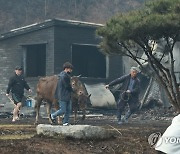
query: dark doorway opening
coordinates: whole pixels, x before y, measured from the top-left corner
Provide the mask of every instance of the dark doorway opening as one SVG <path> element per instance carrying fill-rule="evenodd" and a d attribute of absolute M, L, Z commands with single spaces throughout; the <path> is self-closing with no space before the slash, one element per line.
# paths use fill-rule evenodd
<path fill-rule="evenodd" d="M 26 46 L 26 75 L 28 77 L 32 77 L 45 76 L 46 74 L 46 45 L 44 44 L 40 44 L 36 45 L 30 45 Z"/>
<path fill-rule="evenodd" d="M 104 55 L 98 50 L 97 46 L 91 45 L 81 45 L 73 44 L 72 47 L 72 63 L 75 69 L 73 71 L 75 75 L 81 74 L 84 77 L 89 77 L 102 78 L 106 78 L 106 59 L 105 55 Z"/>

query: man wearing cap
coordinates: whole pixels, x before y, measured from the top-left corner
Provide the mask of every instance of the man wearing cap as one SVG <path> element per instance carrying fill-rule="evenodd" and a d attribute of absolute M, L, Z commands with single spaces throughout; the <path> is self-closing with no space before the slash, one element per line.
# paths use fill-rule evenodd
<path fill-rule="evenodd" d="M 55 121 L 56 117 L 64 114 L 63 123 L 64 126 L 67 126 L 69 123 L 69 117 L 71 113 L 72 104 L 71 99 L 71 94 L 73 90 L 72 89 L 70 81 L 71 79 L 70 75 L 73 69 L 73 65 L 71 63 L 67 62 L 63 64 L 63 70 L 58 76 L 59 78 L 55 94 L 55 97 L 58 101 L 60 105 L 60 109 L 57 111 L 51 114 L 50 115 L 51 122 L 52 124 L 56 122 Z"/>
<path fill-rule="evenodd" d="M 22 74 L 22 67 L 18 66 L 16 66 L 15 69 L 15 75 L 10 78 L 9 81 L 6 93 L 6 96 L 9 96 L 10 91 L 11 92 L 13 101 L 14 101 L 15 107 L 14 105 L 13 116 L 12 122 L 16 122 L 14 121 L 19 120 L 19 112 L 22 105 L 22 101 L 24 94 L 24 89 L 29 90 L 27 91 L 31 92 L 31 90 L 29 86 L 25 80 L 24 76 Z"/>
<path fill-rule="evenodd" d="M 123 76 L 114 80 L 107 85 L 106 84 L 106 88 L 109 88 L 110 86 L 114 86 L 114 85 L 122 83 L 121 89 L 120 92 L 119 100 L 117 104 L 117 114 L 118 124 L 122 124 L 124 122 L 128 123 L 128 119 L 131 115 L 131 114 L 135 112 L 138 106 L 139 101 L 140 83 L 139 79 L 137 77 L 138 70 L 136 67 L 132 67 L 130 71 L 130 74 L 126 75 Z M 129 105 L 129 109 L 126 113 L 123 119 L 121 116 L 123 111 L 126 105 L 127 104 Z"/>

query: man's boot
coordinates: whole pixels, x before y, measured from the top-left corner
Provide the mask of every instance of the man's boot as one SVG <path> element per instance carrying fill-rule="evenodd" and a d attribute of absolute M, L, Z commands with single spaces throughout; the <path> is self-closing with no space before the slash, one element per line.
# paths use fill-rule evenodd
<path fill-rule="evenodd" d="M 118 123 L 119 125 L 123 124 L 123 122 L 121 118 L 121 113 L 119 111 L 117 114 Z"/>
<path fill-rule="evenodd" d="M 125 114 L 125 115 L 123 119 L 124 124 L 125 123 L 128 123 L 128 120 L 131 115 L 132 114 L 130 110 Z"/>

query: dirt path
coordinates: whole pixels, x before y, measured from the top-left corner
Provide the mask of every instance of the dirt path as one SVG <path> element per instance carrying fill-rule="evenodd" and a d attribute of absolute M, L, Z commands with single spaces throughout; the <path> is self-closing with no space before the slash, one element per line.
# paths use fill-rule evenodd
<path fill-rule="evenodd" d="M 97 125 L 102 126 L 108 129 L 114 129 L 118 132 L 116 137 L 108 140 L 101 140 L 97 141 L 89 140 L 82 140 L 62 139 L 58 139 L 36 135 L 36 128 L 33 124 L 34 122 L 34 118 L 21 118 L 21 120 L 16 123 L 12 123 L 10 118 L 4 119 L 6 118 L 0 118 L 0 153 L 3 154 L 58 154 L 98 154 L 102 153 L 115 154 L 156 154 L 155 149 L 151 148 L 147 141 L 150 134 L 157 132 L 163 133 L 170 123 L 170 121 L 151 120 L 145 121 L 146 120 L 141 121 L 131 118 L 128 124 L 125 124 L 120 126 L 116 124 L 116 120 L 115 116 L 111 115 L 105 115 L 107 116 L 95 117 L 89 117 L 83 122 L 78 123 L 83 124 Z M 48 119 L 40 119 L 40 123 L 48 123 Z"/>

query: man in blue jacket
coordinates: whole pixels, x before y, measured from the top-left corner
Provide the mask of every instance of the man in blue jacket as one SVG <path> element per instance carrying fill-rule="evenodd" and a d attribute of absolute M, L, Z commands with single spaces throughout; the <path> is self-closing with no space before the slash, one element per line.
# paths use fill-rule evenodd
<path fill-rule="evenodd" d="M 71 113 L 72 104 L 71 99 L 71 92 L 73 91 L 71 85 L 70 81 L 71 79 L 70 75 L 73 69 L 73 65 L 71 63 L 67 62 L 63 64 L 63 69 L 64 69 L 58 76 L 59 78 L 55 94 L 55 97 L 58 101 L 60 105 L 60 109 L 57 111 L 51 114 L 50 113 L 51 122 L 54 123 L 55 123 L 55 121 L 56 117 L 64 114 L 63 123 L 64 127 L 65 126 L 69 124 L 69 117 Z"/>
<path fill-rule="evenodd" d="M 122 83 L 121 89 L 120 92 L 119 100 L 117 104 L 117 114 L 118 124 L 122 124 L 124 122 L 128 122 L 128 118 L 130 117 L 133 112 L 135 112 L 138 106 L 139 100 L 140 86 L 140 82 L 137 76 L 138 71 L 136 67 L 132 67 L 130 71 L 130 74 L 126 75 L 123 76 L 119 78 L 114 80 L 107 85 L 106 84 L 106 88 L 109 88 L 110 86 L 114 86 L 114 85 Z M 126 105 L 127 104 L 129 105 L 129 109 L 126 113 L 123 119 L 122 118 L 121 116 L 124 109 Z"/>

